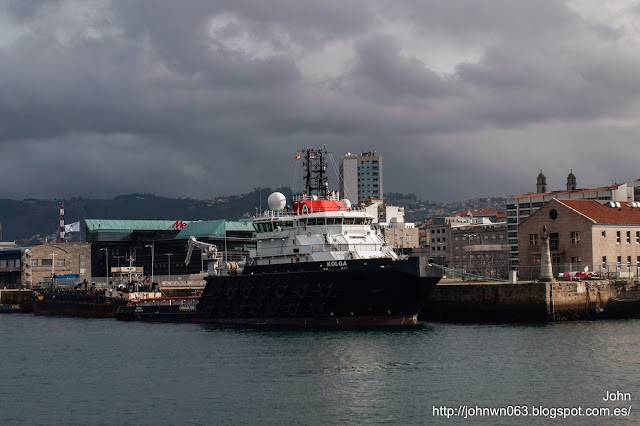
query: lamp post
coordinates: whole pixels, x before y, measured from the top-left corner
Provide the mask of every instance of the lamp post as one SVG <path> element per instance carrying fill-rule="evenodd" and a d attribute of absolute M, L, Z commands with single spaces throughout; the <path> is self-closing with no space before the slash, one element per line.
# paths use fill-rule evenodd
<path fill-rule="evenodd" d="M 154 243 L 147 245 L 144 246 L 146 247 L 150 247 L 152 252 L 151 267 L 151 285 L 153 285 L 154 279 Z"/>
<path fill-rule="evenodd" d="M 170 259 L 172 255 L 172 253 L 168 253 L 166 254 L 168 257 L 168 269 L 169 281 L 171 281 L 170 263 Z"/>
<path fill-rule="evenodd" d="M 56 253 L 52 252 L 51 254 L 52 258 L 52 273 L 51 290 L 55 289 L 54 288 L 55 270 L 55 259 Z"/>
<path fill-rule="evenodd" d="M 471 237 L 475 237 L 477 235 L 474 233 L 467 233 L 469 234 L 464 234 L 465 238 L 466 236 L 468 240 L 468 273 L 470 273 L 471 267 L 471 253 L 470 246 L 471 246 L 470 242 Z"/>
<path fill-rule="evenodd" d="M 108 253 L 108 248 L 105 247 L 100 249 L 101 251 L 105 251 L 106 263 L 106 270 L 107 284 L 109 281 L 109 274 Z"/>

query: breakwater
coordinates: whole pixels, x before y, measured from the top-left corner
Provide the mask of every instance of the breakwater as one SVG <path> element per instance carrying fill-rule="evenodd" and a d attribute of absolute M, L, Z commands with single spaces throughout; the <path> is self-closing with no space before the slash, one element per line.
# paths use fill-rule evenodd
<path fill-rule="evenodd" d="M 494 322 L 551 321 L 640 316 L 640 287 L 632 281 L 561 281 L 553 283 L 523 283 L 511 284 L 489 283 L 440 283 L 430 295 L 420 320 L 428 320 Z"/>

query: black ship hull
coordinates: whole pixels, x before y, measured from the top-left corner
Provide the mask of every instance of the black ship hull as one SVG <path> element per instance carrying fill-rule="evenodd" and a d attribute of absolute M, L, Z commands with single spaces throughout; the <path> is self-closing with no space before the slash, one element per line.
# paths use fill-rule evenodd
<path fill-rule="evenodd" d="M 117 310 L 119 306 L 123 306 L 127 301 L 123 299 L 116 299 L 106 298 L 104 295 L 82 294 L 48 293 L 37 299 L 32 300 L 32 308 L 35 315 L 53 315 L 72 316 L 94 318 L 114 318 Z"/>
<path fill-rule="evenodd" d="M 417 318 L 428 294 L 439 281 L 439 276 L 421 276 L 419 258 L 411 258 L 401 261 L 394 261 L 390 259 L 371 259 L 256 266 L 248 266 L 241 275 L 206 277 L 207 284 L 194 312 L 179 311 L 174 307 L 152 306 L 123 306 L 118 309 L 117 318 L 125 320 L 170 321 L 183 321 L 213 323 L 327 326 L 372 325 L 412 325 L 418 323 Z"/>

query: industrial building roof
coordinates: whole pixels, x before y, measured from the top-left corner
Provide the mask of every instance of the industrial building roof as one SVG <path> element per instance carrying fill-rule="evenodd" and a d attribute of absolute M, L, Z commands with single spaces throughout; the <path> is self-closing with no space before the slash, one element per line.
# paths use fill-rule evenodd
<path fill-rule="evenodd" d="M 224 220 L 201 221 L 193 222 L 186 225 L 175 238 L 178 239 L 186 239 L 192 236 L 197 238 L 206 237 L 224 237 L 227 231 L 237 231 L 252 232 L 253 230 L 252 222 L 242 222 L 228 221 Z"/>
<path fill-rule="evenodd" d="M 85 223 L 87 231 L 126 231 L 143 230 L 156 231 L 181 229 L 178 227 L 181 222 L 186 224 L 185 222 L 173 220 L 129 220 L 107 219 L 85 219 Z"/>
<path fill-rule="evenodd" d="M 231 231 L 252 232 L 253 228 L 251 221 L 227 221 L 223 219 L 219 220 L 202 221 L 162 220 L 125 220 L 103 219 L 85 219 L 86 228 L 88 233 L 117 233 L 125 235 L 137 231 L 164 231 L 177 230 L 181 231 L 174 237 L 177 239 L 186 239 L 190 236 L 201 237 L 224 237 L 227 232 Z"/>

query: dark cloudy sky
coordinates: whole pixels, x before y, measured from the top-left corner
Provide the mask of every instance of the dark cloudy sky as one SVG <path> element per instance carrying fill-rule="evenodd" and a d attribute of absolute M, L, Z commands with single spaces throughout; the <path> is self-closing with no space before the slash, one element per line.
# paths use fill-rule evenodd
<path fill-rule="evenodd" d="M 632 181 L 640 177 L 640 9 L 636 1 L 485 0 L 409 1 L 194 0 L 48 1 L 0 0 L 0 198 L 28 198 L 109 197 L 123 193 L 148 192 L 165 196 L 204 198 L 251 191 L 255 187 L 293 185 L 295 152 L 304 146 L 327 146 L 337 160 L 346 153 L 375 150 L 383 156 L 385 191 L 413 192 L 423 199 L 447 201 L 482 196 L 506 196 L 534 190 L 537 173 L 543 168 L 551 190 L 563 188 L 570 169 L 577 175 L 579 188 Z"/>

